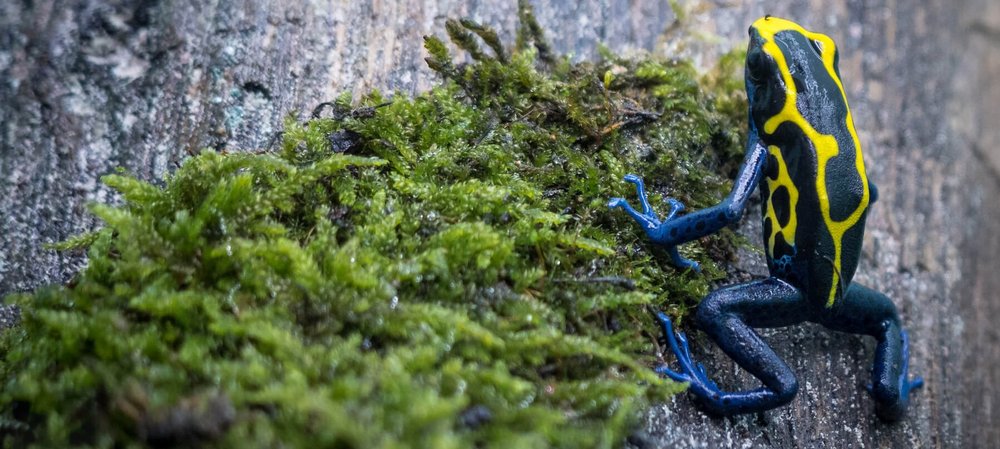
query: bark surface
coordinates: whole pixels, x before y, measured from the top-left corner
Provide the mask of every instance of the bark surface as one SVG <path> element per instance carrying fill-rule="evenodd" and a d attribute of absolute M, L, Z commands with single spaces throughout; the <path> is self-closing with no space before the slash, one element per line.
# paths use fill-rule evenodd
<path fill-rule="evenodd" d="M 871 2 L 831 0 L 687 2 L 684 28 L 700 38 L 679 46 L 674 14 L 665 2 L 650 0 L 537 1 L 536 13 L 556 49 L 585 58 L 595 55 L 598 41 L 617 51 L 639 48 L 659 52 L 680 52 L 708 63 L 720 52 L 745 44 L 747 25 L 765 13 L 788 17 L 833 37 L 840 45 L 840 67 L 866 156 L 869 173 L 882 194 L 869 216 L 864 257 L 855 280 L 889 294 L 897 303 L 912 339 L 911 372 L 923 375 L 928 384 L 915 395 L 908 418 L 894 426 L 878 422 L 863 386 L 868 382 L 873 341 L 806 325 L 763 333 L 800 377 L 800 394 L 790 406 L 764 414 L 712 420 L 693 407 L 684 394 L 651 410 L 645 435 L 633 441 L 660 447 L 988 447 L 1000 440 L 1000 369 L 1000 330 L 992 321 L 1000 312 L 995 256 L 1000 253 L 1000 130 L 1000 4 L 986 0 L 884 0 Z M 85 204 L 111 199 L 98 178 L 120 167 L 149 180 L 159 179 L 200 148 L 251 149 L 265 147 L 287 115 L 302 116 L 318 103 L 346 91 L 363 92 L 374 88 L 407 93 L 427 88 L 435 78 L 423 62 L 422 35 L 443 34 L 445 18 L 467 16 L 502 30 L 501 38 L 511 42 L 516 20 L 516 3 L 445 0 L 261 2 L 120 0 L 105 1 L 0 1 L 0 218 L 0 294 L 29 290 L 45 284 L 64 282 L 85 264 L 84 255 L 52 252 L 41 247 L 96 226 Z M 699 332 L 692 332 L 694 353 L 725 386 L 757 386 Z M 743 254 L 739 267 L 757 276 L 767 273 L 759 254 Z M 757 213 L 750 210 L 742 231 L 759 240 Z"/>

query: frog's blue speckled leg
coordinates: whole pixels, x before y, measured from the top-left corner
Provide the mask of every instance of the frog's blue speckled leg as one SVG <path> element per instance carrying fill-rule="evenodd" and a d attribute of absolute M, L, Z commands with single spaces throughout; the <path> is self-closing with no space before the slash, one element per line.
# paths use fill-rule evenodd
<path fill-rule="evenodd" d="M 854 333 L 871 335 L 878 341 L 873 366 L 873 382 L 869 391 L 876 402 L 876 411 L 879 417 L 887 421 L 895 421 L 902 417 L 908 405 L 910 391 L 923 386 L 923 381 L 919 376 L 910 381 L 908 369 L 909 355 L 908 336 L 901 326 L 897 311 L 891 300 L 881 293 L 857 284 L 852 283 L 843 299 L 835 304 L 834 308 L 822 314 L 818 322 L 832 329 Z"/>
<path fill-rule="evenodd" d="M 870 195 L 870 199 L 869 204 L 874 204 L 878 200 L 879 196 L 879 192 L 877 187 L 875 183 L 868 179 Z"/>
<path fill-rule="evenodd" d="M 681 382 L 688 382 L 690 390 L 711 414 L 724 415 L 758 412 L 786 404 L 795 396 L 798 386 L 792 371 L 754 331 L 751 327 L 781 327 L 801 322 L 810 317 L 810 309 L 798 290 L 781 280 L 770 278 L 763 280 L 724 288 L 711 293 L 698 307 L 696 318 L 699 326 L 740 366 L 762 381 L 763 387 L 747 391 L 729 392 L 722 391 L 708 377 L 703 367 L 693 362 L 683 333 L 675 336 L 669 319 L 664 313 L 657 314 L 672 350 L 678 359 L 681 369 L 678 373 L 663 365 L 656 368 L 656 372 Z"/>
<path fill-rule="evenodd" d="M 659 220 L 648 203 L 641 178 L 633 174 L 626 175 L 624 179 L 636 185 L 643 212 L 636 211 L 622 198 L 612 198 L 607 205 L 611 208 L 620 207 L 632 216 L 642 227 L 652 241 L 666 247 L 676 265 L 697 268 L 696 264 L 680 256 L 675 247 L 680 244 L 714 233 L 723 227 L 739 220 L 750 196 L 759 183 L 763 167 L 767 159 L 767 150 L 760 142 L 755 133 L 751 131 L 744 163 L 739 172 L 733 189 L 727 197 L 718 205 L 679 217 L 674 216 L 684 208 L 682 203 L 673 199 L 668 200 L 671 207 L 670 212 L 664 220 Z"/>

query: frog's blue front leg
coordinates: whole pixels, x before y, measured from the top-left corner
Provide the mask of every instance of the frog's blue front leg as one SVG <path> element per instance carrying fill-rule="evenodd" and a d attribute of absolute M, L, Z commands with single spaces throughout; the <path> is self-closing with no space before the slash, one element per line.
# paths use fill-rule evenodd
<path fill-rule="evenodd" d="M 638 222 L 653 242 L 665 246 L 673 261 L 677 266 L 698 268 L 695 263 L 681 257 L 675 246 L 716 232 L 723 227 L 739 220 L 750 196 L 759 182 L 763 166 L 766 162 L 767 150 L 760 142 L 755 133 L 751 129 L 751 137 L 748 141 L 746 157 L 730 194 L 718 205 L 676 218 L 676 214 L 684 209 L 683 203 L 669 198 L 670 211 L 665 219 L 661 221 L 656 216 L 648 202 L 641 179 L 633 174 L 626 175 L 625 180 L 636 185 L 643 213 L 636 211 L 622 198 L 612 198 L 607 205 L 611 208 L 621 207 Z"/>

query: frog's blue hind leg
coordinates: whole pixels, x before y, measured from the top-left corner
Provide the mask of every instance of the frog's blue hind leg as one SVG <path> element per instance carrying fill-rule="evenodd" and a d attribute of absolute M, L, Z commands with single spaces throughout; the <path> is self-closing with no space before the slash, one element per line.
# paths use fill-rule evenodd
<path fill-rule="evenodd" d="M 923 385 L 923 381 L 919 376 L 910 381 L 908 370 L 909 349 L 907 334 L 901 327 L 897 311 L 891 300 L 881 293 L 857 284 L 851 284 L 843 298 L 821 316 L 820 323 L 831 329 L 853 333 L 866 334 L 875 337 L 878 342 L 875 353 L 873 369 L 873 380 L 870 391 L 876 402 L 876 414 L 885 421 L 895 421 L 903 416 L 907 407 L 911 390 L 919 388 Z"/>
<path fill-rule="evenodd" d="M 810 315 L 808 306 L 799 291 L 785 282 L 774 278 L 719 289 L 707 296 L 698 307 L 696 318 L 698 324 L 732 359 L 762 382 L 764 387 L 746 391 L 730 392 L 721 391 L 708 377 L 702 365 L 692 362 L 684 333 L 675 336 L 669 319 L 660 312 L 658 316 L 672 350 L 678 358 L 681 370 L 677 373 L 664 364 L 656 368 L 657 372 L 678 381 L 690 383 L 689 389 L 709 412 L 719 415 L 728 415 L 768 410 L 788 403 L 796 394 L 798 385 L 792 371 L 764 341 L 753 331 L 752 327 L 781 327 L 805 321 Z"/>

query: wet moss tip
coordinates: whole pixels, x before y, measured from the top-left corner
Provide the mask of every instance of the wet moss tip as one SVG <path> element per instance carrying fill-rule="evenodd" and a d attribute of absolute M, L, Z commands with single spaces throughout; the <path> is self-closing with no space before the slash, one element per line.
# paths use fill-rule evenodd
<path fill-rule="evenodd" d="M 122 197 L 119 205 L 93 205 L 104 227 L 52 246 L 56 250 L 87 250 L 89 264 L 71 283 L 6 298 L 23 309 L 20 325 L 0 335 L 0 439 L 6 447 L 144 447 L 148 446 L 263 447 L 621 447 L 645 406 L 684 388 L 654 375 L 658 331 L 648 310 L 663 310 L 679 319 L 723 272 L 713 262 L 732 254 L 732 234 L 708 238 L 681 249 L 705 267 L 703 275 L 676 271 L 629 219 L 606 208 L 608 198 L 635 195 L 621 177 L 634 172 L 644 176 L 654 205 L 669 194 L 698 209 L 718 201 L 728 189 L 727 173 L 738 161 L 743 111 L 737 71 L 727 59 L 713 75 L 701 76 L 684 60 L 605 58 L 576 64 L 553 52 L 526 1 L 521 1 L 517 43 L 507 50 L 492 28 L 466 19 L 445 22 L 449 40 L 472 61 L 458 64 L 443 39 L 426 36 L 427 62 L 443 82 L 415 98 L 368 93 L 354 104 L 350 93 L 317 107 L 308 121 L 288 120 L 276 147 L 260 154 L 201 152 L 157 185 L 118 173 L 102 179 Z"/>

